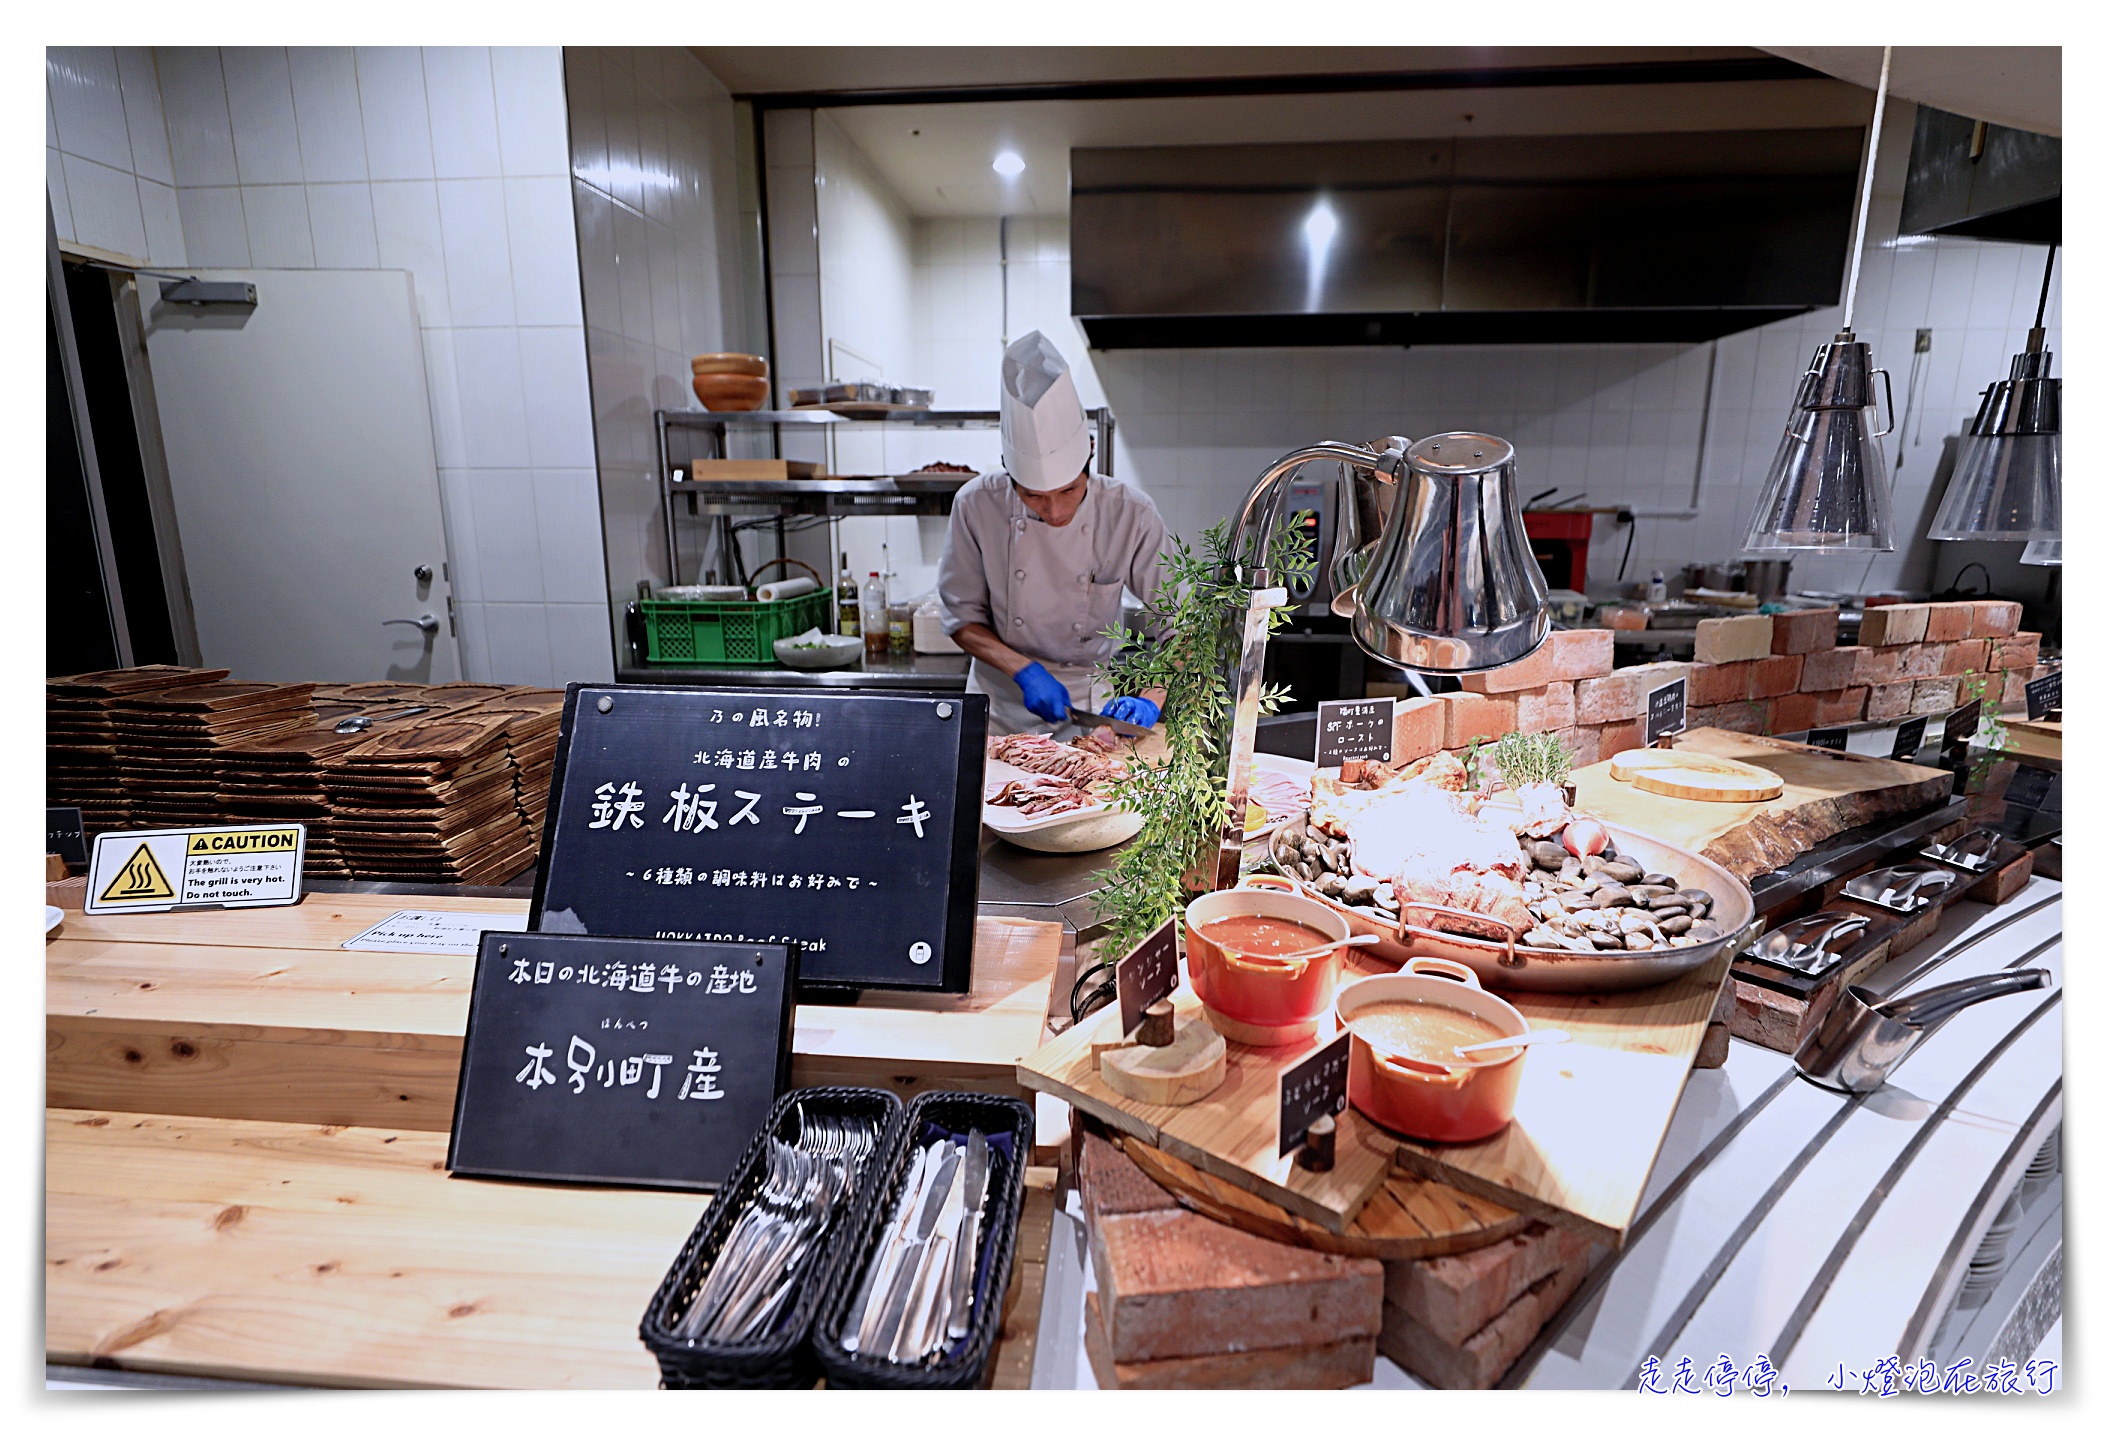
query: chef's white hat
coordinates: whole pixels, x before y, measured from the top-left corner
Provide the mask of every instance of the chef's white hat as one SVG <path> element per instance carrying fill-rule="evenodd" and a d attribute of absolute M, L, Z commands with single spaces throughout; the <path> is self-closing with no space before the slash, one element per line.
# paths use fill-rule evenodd
<path fill-rule="evenodd" d="M 1055 346 L 1037 330 L 1014 342 L 1004 353 L 1001 368 L 1001 433 L 1004 464 L 1012 478 L 1027 489 L 1043 492 L 1061 488 L 1077 480 L 1090 456 L 1090 440 L 1083 411 L 1069 368 Z"/>

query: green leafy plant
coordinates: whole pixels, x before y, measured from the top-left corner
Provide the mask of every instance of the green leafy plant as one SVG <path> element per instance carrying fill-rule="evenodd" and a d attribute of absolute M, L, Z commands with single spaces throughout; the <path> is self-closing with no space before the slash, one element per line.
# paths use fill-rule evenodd
<path fill-rule="evenodd" d="M 1211 863 L 1228 814 L 1225 789 L 1230 718 L 1250 588 L 1235 577 L 1238 558 L 1249 568 L 1258 555 L 1233 553 L 1228 519 L 1205 531 L 1198 552 L 1176 537 L 1163 557 L 1161 588 L 1144 610 L 1143 625 L 1154 641 L 1116 629 L 1121 646 L 1100 673 L 1115 692 L 1132 693 L 1161 689 L 1165 695 L 1159 728 L 1168 748 L 1162 759 L 1131 761 L 1128 774 L 1112 786 L 1112 797 L 1143 816 L 1143 828 L 1105 871 L 1096 906 L 1108 929 L 1101 950 L 1124 954 L 1184 906 L 1191 879 Z M 1311 574 L 1312 562 L 1308 537 L 1284 524 L 1266 544 L 1266 563 L 1277 584 L 1295 585 Z M 1288 690 L 1269 687 L 1261 697 L 1260 713 L 1274 713 Z M 1290 610 L 1281 607 L 1268 616 L 1269 634 L 1286 622 Z"/>
<path fill-rule="evenodd" d="M 1492 750 L 1492 759 L 1502 781 L 1512 790 L 1531 784 L 1562 785 L 1567 781 L 1572 769 L 1572 755 L 1560 738 L 1554 733 L 1533 734 L 1511 732 L 1501 736 Z"/>

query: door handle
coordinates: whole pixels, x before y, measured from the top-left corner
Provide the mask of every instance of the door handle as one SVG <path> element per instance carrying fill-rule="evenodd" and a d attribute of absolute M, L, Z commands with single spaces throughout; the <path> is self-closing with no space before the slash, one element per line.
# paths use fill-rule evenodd
<path fill-rule="evenodd" d="M 414 619 L 402 618 L 382 621 L 382 626 L 401 624 L 415 627 L 423 633 L 432 634 L 438 630 L 439 622 L 435 616 L 426 612 Z"/>

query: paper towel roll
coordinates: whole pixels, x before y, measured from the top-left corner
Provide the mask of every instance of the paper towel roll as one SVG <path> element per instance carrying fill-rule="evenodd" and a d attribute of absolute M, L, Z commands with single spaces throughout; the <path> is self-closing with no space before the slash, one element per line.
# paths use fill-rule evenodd
<path fill-rule="evenodd" d="M 819 586 L 811 577 L 800 576 L 763 583 L 754 591 L 760 601 L 771 602 L 795 597 L 816 591 Z"/>

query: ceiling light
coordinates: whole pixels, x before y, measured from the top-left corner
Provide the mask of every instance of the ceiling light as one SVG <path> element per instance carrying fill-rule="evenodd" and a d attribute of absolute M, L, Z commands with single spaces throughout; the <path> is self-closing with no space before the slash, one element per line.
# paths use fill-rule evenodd
<path fill-rule="evenodd" d="M 1026 167 L 1024 160 L 1016 151 L 1006 150 L 995 156 L 992 167 L 996 173 L 1006 178 L 1013 178 L 1023 172 Z"/>
<path fill-rule="evenodd" d="M 1884 452 L 1877 440 L 1890 430 L 1872 428 L 1873 376 L 1879 374 L 1887 390 L 1888 372 L 1873 368 L 1869 346 L 1855 338 L 1852 326 L 1871 193 L 1890 72 L 1890 48 L 1884 47 L 1850 252 L 1842 325 L 1834 340 L 1819 346 L 1801 379 L 1786 429 L 1768 472 L 1745 539 L 1744 552 L 1757 555 L 1789 551 L 1893 551 L 1889 479 Z M 1891 428 L 1895 419 L 1891 395 L 1889 405 Z"/>
<path fill-rule="evenodd" d="M 2027 542 L 2061 538 L 2061 490 L 2060 381 L 2049 374 L 2052 356 L 2044 347 L 2043 321 L 2055 258 L 2053 245 L 2046 268 L 2034 326 L 2029 333 L 2026 349 L 2012 359 L 2009 376 L 1985 390 L 1979 410 L 1962 444 L 1944 497 L 1927 535 L 1930 539 Z"/>

